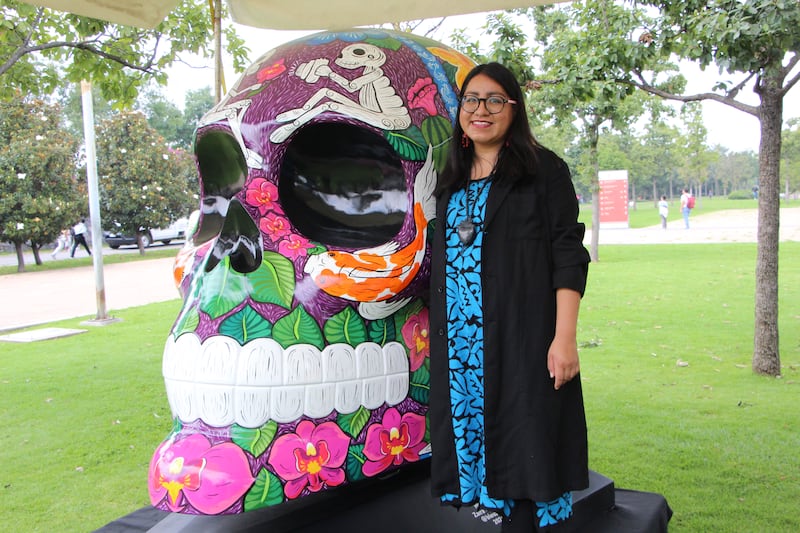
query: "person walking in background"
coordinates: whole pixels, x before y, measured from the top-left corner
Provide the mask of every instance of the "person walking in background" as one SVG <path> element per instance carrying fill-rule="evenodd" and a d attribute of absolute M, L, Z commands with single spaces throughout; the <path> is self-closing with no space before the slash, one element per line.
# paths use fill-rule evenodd
<path fill-rule="evenodd" d="M 585 226 L 578 222 L 578 202 L 566 163 L 532 136 L 520 85 L 509 70 L 496 62 L 475 67 L 465 78 L 447 161 L 437 187 L 437 219 L 432 247 L 430 307 L 431 354 L 430 419 L 432 455 L 431 484 L 432 495 L 448 506 L 476 506 L 502 516 L 502 533 L 567 527 L 572 513 L 572 491 L 588 487 L 588 446 L 576 335 L 578 313 L 587 278 L 589 255 L 582 244 Z"/>
<path fill-rule="evenodd" d="M 662 229 L 667 230 L 667 219 L 669 211 L 669 206 L 667 201 L 666 196 L 662 195 L 660 200 L 658 203 L 658 210 L 661 220 Z"/>
<path fill-rule="evenodd" d="M 70 257 L 73 257 L 78 245 L 82 245 L 86 250 L 87 254 L 91 256 L 91 252 L 86 241 L 85 237 L 88 230 L 85 224 L 85 219 L 82 218 L 78 223 L 74 225 L 72 229 L 73 237 L 73 243 L 71 248 Z"/>
<path fill-rule="evenodd" d="M 52 259 L 55 259 L 58 253 L 63 250 L 67 250 L 71 245 L 71 234 L 69 229 L 63 229 L 60 233 L 57 239 L 57 243 L 56 247 L 52 253 L 50 254 Z"/>
<path fill-rule="evenodd" d="M 685 225 L 685 229 L 689 229 L 689 216 L 691 211 L 690 202 L 691 195 L 685 187 L 682 191 L 680 198 L 681 211 Z"/>

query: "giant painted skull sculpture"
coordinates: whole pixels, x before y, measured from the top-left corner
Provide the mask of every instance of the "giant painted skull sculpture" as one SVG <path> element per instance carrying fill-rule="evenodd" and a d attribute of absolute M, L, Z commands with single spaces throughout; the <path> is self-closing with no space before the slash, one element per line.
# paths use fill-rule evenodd
<path fill-rule="evenodd" d="M 457 103 L 456 87 L 473 65 L 469 59 L 439 43 L 409 34 L 378 30 L 355 30 L 342 33 L 323 32 L 276 48 L 259 59 L 199 124 L 195 146 L 202 187 L 201 215 L 195 232 L 176 260 L 176 280 L 186 300 L 164 349 L 163 373 L 174 420 L 174 429 L 153 455 L 148 475 L 152 505 L 164 510 L 204 514 L 242 513 L 372 477 L 425 457 L 430 453 L 427 422 L 428 352 L 428 312 L 424 302 L 429 270 L 428 227 L 434 216 L 436 177 L 444 162 Z"/>

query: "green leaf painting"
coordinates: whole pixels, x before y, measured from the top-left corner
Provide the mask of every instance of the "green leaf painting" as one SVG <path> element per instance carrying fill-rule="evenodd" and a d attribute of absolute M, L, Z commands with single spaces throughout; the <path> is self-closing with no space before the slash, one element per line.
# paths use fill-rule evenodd
<path fill-rule="evenodd" d="M 381 319 L 370 321 L 367 327 L 367 334 L 369 341 L 377 343 L 382 346 L 391 341 L 396 340 L 396 330 L 394 320 L 391 318 L 387 319 Z"/>
<path fill-rule="evenodd" d="M 220 325 L 219 333 L 235 339 L 242 345 L 253 339 L 258 338 L 270 337 L 272 330 L 272 324 L 255 311 L 249 304 L 239 311 L 226 318 Z"/>
<path fill-rule="evenodd" d="M 386 37 L 380 39 L 372 37 L 368 37 L 363 41 L 372 44 L 381 48 L 389 49 L 393 51 L 397 51 L 402 47 L 402 43 L 398 40 L 394 38 L 390 37 Z"/>
<path fill-rule="evenodd" d="M 367 340 L 367 329 L 363 318 L 350 307 L 348 306 L 328 320 L 324 326 L 324 331 L 325 337 L 330 344 L 339 343 L 345 343 L 355 347 Z"/>
<path fill-rule="evenodd" d="M 270 420 L 263 426 L 259 428 L 247 428 L 234 424 L 230 429 L 231 440 L 241 448 L 256 457 L 261 456 L 271 443 L 275 436 L 277 429 L 277 422 Z"/>
<path fill-rule="evenodd" d="M 249 511 L 282 503 L 284 498 L 283 491 L 280 481 L 277 477 L 266 469 L 262 468 L 256 478 L 252 487 L 245 496 L 244 505 L 245 511 Z"/>
<path fill-rule="evenodd" d="M 449 80 L 452 85 L 456 85 L 456 75 L 458 68 L 450 63 L 448 62 L 442 62 L 442 67 L 448 80 Z"/>
<path fill-rule="evenodd" d="M 213 318 L 218 318 L 229 312 L 246 299 L 249 292 L 247 277 L 230 268 L 229 258 L 225 257 L 215 268 L 204 277 L 203 288 L 199 308 Z"/>
<path fill-rule="evenodd" d="M 251 285 L 251 298 L 257 302 L 277 304 L 285 308 L 290 308 L 295 288 L 295 275 L 293 263 L 287 258 L 275 252 L 264 251 L 262 264 L 256 270 L 246 275 Z"/>
<path fill-rule="evenodd" d="M 385 131 L 384 135 L 388 142 L 403 159 L 414 161 L 424 161 L 427 156 L 428 143 L 423 136 L 423 134 L 416 125 L 405 130 L 399 131 Z"/>
<path fill-rule="evenodd" d="M 178 320 L 173 331 L 176 339 L 182 334 L 195 331 L 199 323 L 199 314 L 196 307 L 192 307 L 189 309 L 184 309 L 184 310 Z"/>
<path fill-rule="evenodd" d="M 273 327 L 272 338 L 281 345 L 284 349 L 295 344 L 303 343 L 312 345 L 321 350 L 325 347 L 322 331 L 317 323 L 302 306 L 298 306 L 289 314 L 275 322 Z"/>
<path fill-rule="evenodd" d="M 349 446 L 345 467 L 348 480 L 352 482 L 362 480 L 366 477 L 363 473 L 362 468 L 367 459 L 363 453 L 364 444 L 354 445 Z"/>
<path fill-rule="evenodd" d="M 348 414 L 339 414 L 337 418 L 337 425 L 344 431 L 356 439 L 366 425 L 370 416 L 370 411 L 361 405 L 359 409 L 352 413 Z"/>
<path fill-rule="evenodd" d="M 411 374 L 410 381 L 410 388 L 409 395 L 416 401 L 422 404 L 428 404 L 428 401 L 430 389 L 430 373 L 427 367 L 424 365 Z"/>
<path fill-rule="evenodd" d="M 422 130 L 421 132 L 426 144 L 433 146 L 433 155 L 434 165 L 437 171 L 441 172 L 444 168 L 446 161 L 448 148 L 452 133 L 452 125 L 448 119 L 438 115 L 425 118 L 421 125 Z"/>

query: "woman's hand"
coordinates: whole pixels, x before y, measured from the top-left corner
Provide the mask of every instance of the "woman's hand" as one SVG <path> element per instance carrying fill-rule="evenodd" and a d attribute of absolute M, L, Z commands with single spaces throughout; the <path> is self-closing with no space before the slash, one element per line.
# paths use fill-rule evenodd
<path fill-rule="evenodd" d="M 580 294 L 576 291 L 560 287 L 556 292 L 556 320 L 555 335 L 548 351 L 547 364 L 550 376 L 555 380 L 554 386 L 556 390 L 576 376 L 580 370 L 576 336 L 578 314 L 580 303 Z"/>
<path fill-rule="evenodd" d="M 575 337 L 563 336 L 557 335 L 552 342 L 548 351 L 548 356 L 547 363 L 550 377 L 555 379 L 554 388 L 557 390 L 563 385 L 575 377 L 580 372 L 580 366 L 576 340 Z"/>

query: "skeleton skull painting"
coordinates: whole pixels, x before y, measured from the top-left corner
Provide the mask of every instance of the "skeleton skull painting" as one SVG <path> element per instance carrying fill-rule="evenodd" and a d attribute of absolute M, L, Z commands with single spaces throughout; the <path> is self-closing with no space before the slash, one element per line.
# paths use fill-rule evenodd
<path fill-rule="evenodd" d="M 148 486 L 152 504 L 162 510 L 194 514 L 234 514 L 271 506 L 384 474 L 430 455 L 427 416 L 428 365 L 428 314 L 425 302 L 429 269 L 429 230 L 434 217 L 434 188 L 445 159 L 458 99 L 455 88 L 473 65 L 470 59 L 435 41 L 405 33 L 358 28 L 347 32 L 323 32 L 280 46 L 258 59 L 197 127 L 195 146 L 202 196 L 196 228 L 175 261 L 175 278 L 185 301 L 165 345 L 162 370 L 173 419 L 172 431 L 156 450 L 150 464 Z"/>

